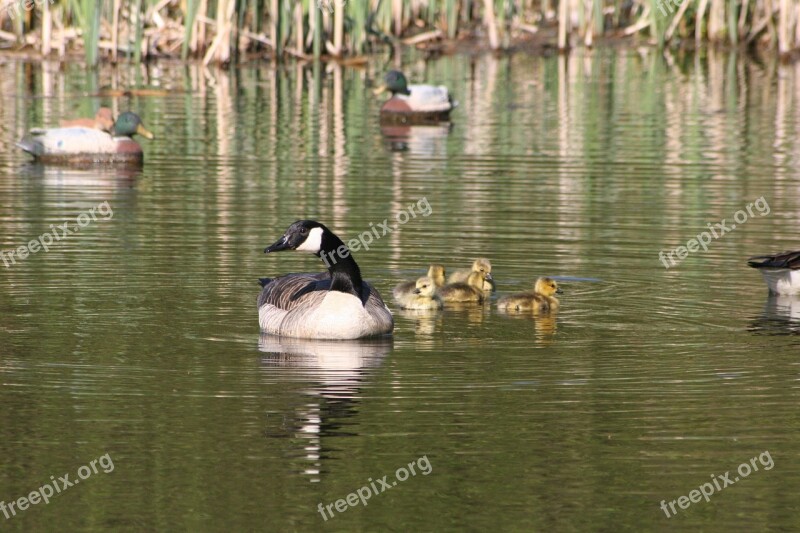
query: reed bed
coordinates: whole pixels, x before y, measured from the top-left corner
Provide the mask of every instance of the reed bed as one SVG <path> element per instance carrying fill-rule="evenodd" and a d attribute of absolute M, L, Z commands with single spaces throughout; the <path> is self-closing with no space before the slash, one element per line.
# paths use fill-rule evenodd
<path fill-rule="evenodd" d="M 0 49 L 34 50 L 44 56 L 63 57 L 81 52 L 90 66 L 102 60 L 119 61 L 166 57 L 225 64 L 256 55 L 269 55 L 278 60 L 285 58 L 358 58 L 371 52 L 400 45 L 421 47 L 444 52 L 462 46 L 487 46 L 494 50 L 532 46 L 552 46 L 564 50 L 577 46 L 593 46 L 598 39 L 628 38 L 662 47 L 724 43 L 731 46 L 757 46 L 789 58 L 800 49 L 800 2 L 794 0 L 389 0 L 0 0 Z"/>

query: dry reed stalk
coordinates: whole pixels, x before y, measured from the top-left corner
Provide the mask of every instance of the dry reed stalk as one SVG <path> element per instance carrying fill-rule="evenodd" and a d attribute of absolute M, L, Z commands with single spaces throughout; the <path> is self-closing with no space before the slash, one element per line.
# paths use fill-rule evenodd
<path fill-rule="evenodd" d="M 723 40 L 725 32 L 725 13 L 724 0 L 711 0 L 709 15 L 707 38 L 711 41 L 718 42 Z"/>
<path fill-rule="evenodd" d="M 279 58 L 281 54 L 280 17 L 280 9 L 279 0 L 270 0 L 270 24 L 271 28 L 270 37 L 273 43 L 274 43 L 273 54 L 276 58 Z"/>
<path fill-rule="evenodd" d="M 392 13 L 394 24 L 394 33 L 396 37 L 400 37 L 403 32 L 403 0 L 392 0 Z"/>
<path fill-rule="evenodd" d="M 403 39 L 401 41 L 403 44 L 411 46 L 416 45 L 423 42 L 440 39 L 445 35 L 441 30 L 437 29 L 432 31 L 419 34 L 409 38 Z"/>
<path fill-rule="evenodd" d="M 47 56 L 50 54 L 51 48 L 52 16 L 49 2 L 45 1 L 43 7 L 42 30 L 42 55 Z"/>
<path fill-rule="evenodd" d="M 344 4 L 343 0 L 334 0 L 335 4 L 334 13 L 334 36 L 333 47 L 335 51 L 334 55 L 338 57 L 342 56 L 343 48 L 344 16 Z"/>
<path fill-rule="evenodd" d="M 749 0 L 742 0 L 742 4 L 739 18 L 738 23 L 738 30 L 739 34 L 743 34 L 745 30 L 745 25 L 747 17 L 749 5 Z"/>
<path fill-rule="evenodd" d="M 787 54 L 791 51 L 790 36 L 790 23 L 789 19 L 792 13 L 792 6 L 790 0 L 780 0 L 778 28 L 778 51 L 781 56 Z"/>
<path fill-rule="evenodd" d="M 500 45 L 494 10 L 494 4 L 493 0 L 484 0 L 484 19 L 488 32 L 490 46 L 492 50 L 499 50 Z"/>
<path fill-rule="evenodd" d="M 695 25 L 695 39 L 698 45 L 699 45 L 702 39 L 702 25 L 708 3 L 708 0 L 700 0 L 696 16 Z"/>
<path fill-rule="evenodd" d="M 689 6 L 690 2 L 689 0 L 684 0 L 681 4 L 677 12 L 673 18 L 670 25 L 664 35 L 664 42 L 666 43 L 670 41 L 673 33 L 679 24 Z"/>
<path fill-rule="evenodd" d="M 303 8 L 302 3 L 298 1 L 295 5 L 295 45 L 297 53 L 303 55 L 305 50 L 303 27 Z M 313 10 L 315 7 L 313 2 L 311 2 L 310 10 Z"/>
<path fill-rule="evenodd" d="M 558 46 L 559 50 L 566 50 L 568 45 L 567 40 L 569 29 L 570 21 L 569 4 L 569 0 L 559 0 L 559 13 L 558 17 L 559 21 L 558 34 Z"/>
<path fill-rule="evenodd" d="M 113 7 L 111 37 L 112 51 L 111 49 L 112 62 L 116 63 L 118 58 L 118 46 L 119 26 L 119 22 L 120 0 L 114 0 Z"/>

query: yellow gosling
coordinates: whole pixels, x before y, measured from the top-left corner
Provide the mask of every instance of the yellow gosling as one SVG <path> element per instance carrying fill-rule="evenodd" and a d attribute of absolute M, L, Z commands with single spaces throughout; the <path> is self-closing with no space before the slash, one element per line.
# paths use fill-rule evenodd
<path fill-rule="evenodd" d="M 482 302 L 484 298 L 482 287 L 485 276 L 477 272 L 473 272 L 469 274 L 466 284 L 462 282 L 450 283 L 439 289 L 438 294 L 444 302 Z"/>
<path fill-rule="evenodd" d="M 427 275 L 433 282 L 436 288 L 441 287 L 445 285 L 445 269 L 443 265 L 437 264 L 431 264 L 428 271 Z"/>
<path fill-rule="evenodd" d="M 447 283 L 466 283 L 467 279 L 471 272 L 477 272 L 486 277 L 482 283 L 482 291 L 495 291 L 495 286 L 494 281 L 491 275 L 492 267 L 490 261 L 485 258 L 478 258 L 473 263 L 470 269 L 462 269 L 454 271 L 450 276 Z"/>
<path fill-rule="evenodd" d="M 427 275 L 432 281 L 435 287 L 438 288 L 445 285 L 445 270 L 443 266 L 438 264 L 431 264 L 428 271 Z M 411 294 L 416 287 L 417 280 L 402 282 L 395 286 L 393 293 L 395 299 L 404 295 Z"/>
<path fill-rule="evenodd" d="M 415 283 L 415 287 L 412 291 L 399 293 L 394 291 L 395 299 L 402 309 L 418 310 L 430 310 L 441 309 L 443 305 L 441 299 L 436 293 L 436 288 L 432 279 L 426 276 L 418 279 Z"/>
<path fill-rule="evenodd" d="M 536 281 L 533 291 L 518 293 L 505 296 L 498 301 L 498 309 L 503 310 L 528 310 L 545 311 L 556 310 L 559 306 L 559 300 L 554 296 L 563 292 L 553 279 L 546 277 L 540 277 Z"/>

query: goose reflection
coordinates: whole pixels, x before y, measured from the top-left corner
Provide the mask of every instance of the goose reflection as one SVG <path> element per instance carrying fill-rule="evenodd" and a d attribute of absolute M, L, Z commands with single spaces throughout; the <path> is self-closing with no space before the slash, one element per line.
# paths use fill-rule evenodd
<path fill-rule="evenodd" d="M 452 124 L 448 122 L 435 125 L 385 125 L 381 126 L 381 132 L 389 149 L 394 152 L 409 152 L 410 154 L 428 157 L 432 156 L 447 157 L 447 138 L 452 128 Z"/>
<path fill-rule="evenodd" d="M 303 441 L 304 471 L 313 483 L 319 481 L 322 468 L 323 437 L 346 434 L 342 429 L 347 426 L 344 421 L 357 415 L 357 401 L 361 387 L 367 378 L 369 369 L 378 367 L 393 347 L 392 337 L 369 338 L 354 340 L 321 340 L 280 337 L 262 333 L 259 339 L 258 349 L 265 354 L 262 358 L 262 365 L 282 369 L 295 380 L 300 378 L 311 383 L 311 387 L 301 390 L 309 399 L 295 409 L 293 413 L 283 415 L 280 429 L 272 428 L 267 431 L 269 437 L 282 437 L 291 436 Z"/>
<path fill-rule="evenodd" d="M 771 294 L 768 295 L 762 314 L 754 319 L 749 327 L 749 331 L 759 334 L 768 335 L 795 335 L 800 334 L 800 295 L 791 296 Z"/>

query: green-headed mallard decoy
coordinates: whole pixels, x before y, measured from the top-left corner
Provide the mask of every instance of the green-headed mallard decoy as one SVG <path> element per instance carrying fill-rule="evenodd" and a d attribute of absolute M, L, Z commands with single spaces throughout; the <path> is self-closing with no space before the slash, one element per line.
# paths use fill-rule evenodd
<path fill-rule="evenodd" d="M 114 123 L 110 133 L 93 128 L 73 127 L 42 129 L 32 129 L 17 145 L 40 161 L 46 163 L 141 163 L 143 159 L 142 147 L 131 137 L 137 134 L 149 139 L 154 139 L 154 135 L 144 127 L 139 116 L 132 112 L 125 112 L 120 115 Z"/>
<path fill-rule="evenodd" d="M 401 71 L 392 70 L 385 75 L 383 84 L 376 88 L 374 92 L 377 96 L 388 89 L 393 96 L 382 105 L 380 113 L 381 122 L 418 123 L 429 123 L 448 120 L 450 112 L 458 105 L 450 96 L 447 88 L 443 86 L 421 85 L 408 85 L 407 80 Z"/>

